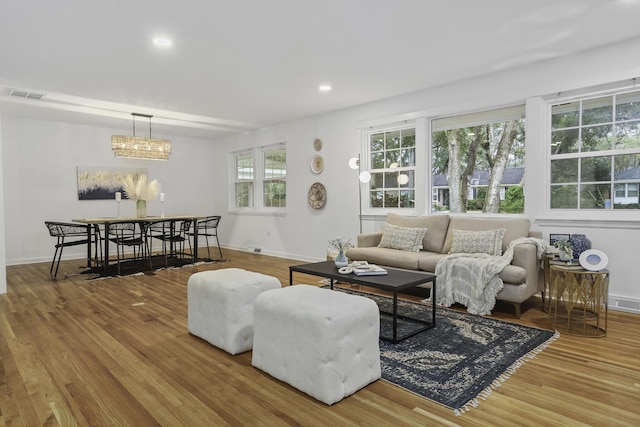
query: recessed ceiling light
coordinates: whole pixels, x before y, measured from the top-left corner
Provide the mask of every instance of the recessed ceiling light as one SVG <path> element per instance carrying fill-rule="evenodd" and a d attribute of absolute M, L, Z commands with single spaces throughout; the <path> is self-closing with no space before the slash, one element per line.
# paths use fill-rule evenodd
<path fill-rule="evenodd" d="M 331 91 L 332 88 L 331 85 L 325 84 L 318 86 L 318 90 L 322 92 L 326 92 Z"/>
<path fill-rule="evenodd" d="M 153 43 L 158 46 L 165 47 L 171 46 L 172 45 L 172 41 L 171 40 L 166 38 L 159 37 L 153 39 Z"/>

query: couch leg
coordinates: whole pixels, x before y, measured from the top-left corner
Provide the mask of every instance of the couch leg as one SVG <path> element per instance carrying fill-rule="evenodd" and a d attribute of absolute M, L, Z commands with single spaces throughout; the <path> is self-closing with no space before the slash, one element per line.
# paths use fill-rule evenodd
<path fill-rule="evenodd" d="M 519 303 L 511 303 L 514 305 L 515 311 L 515 315 L 517 319 L 520 319 L 521 313 L 521 304 Z"/>

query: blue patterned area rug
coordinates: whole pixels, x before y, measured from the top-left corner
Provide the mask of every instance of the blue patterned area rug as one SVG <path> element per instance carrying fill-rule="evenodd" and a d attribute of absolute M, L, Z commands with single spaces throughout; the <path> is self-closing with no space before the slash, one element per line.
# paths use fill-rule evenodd
<path fill-rule="evenodd" d="M 559 336 L 558 332 L 525 326 L 439 307 L 436 310 L 436 326 L 396 344 L 380 341 L 382 378 L 405 389 L 450 408 L 459 416 L 474 407 L 513 374 L 519 366 L 542 351 Z M 431 320 L 431 305 L 399 300 L 398 307 L 399 313 L 427 320 Z M 383 311 L 392 312 L 392 298 L 336 287 L 335 289 L 372 298 Z M 381 332 L 387 336 L 391 335 L 391 317 L 381 313 Z M 399 321 L 399 333 L 403 334 L 417 326 L 409 321 Z"/>

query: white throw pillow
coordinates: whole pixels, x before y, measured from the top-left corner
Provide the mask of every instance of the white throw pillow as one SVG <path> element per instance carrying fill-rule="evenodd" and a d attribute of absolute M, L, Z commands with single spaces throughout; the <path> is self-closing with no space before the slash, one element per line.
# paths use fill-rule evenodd
<path fill-rule="evenodd" d="M 384 228 L 381 240 L 378 247 L 396 249 L 407 251 L 417 252 L 423 249 L 422 242 L 427 230 L 426 228 L 402 227 L 386 223 Z"/>
<path fill-rule="evenodd" d="M 457 230 L 453 230 L 453 242 L 449 254 L 462 253 L 482 253 L 494 256 L 502 256 L 502 242 L 506 229 L 496 229 L 494 230 L 479 231 Z"/>

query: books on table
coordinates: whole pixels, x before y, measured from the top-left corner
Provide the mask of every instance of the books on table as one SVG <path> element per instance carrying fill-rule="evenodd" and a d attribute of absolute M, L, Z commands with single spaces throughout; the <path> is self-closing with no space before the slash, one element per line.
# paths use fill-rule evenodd
<path fill-rule="evenodd" d="M 561 261 L 556 259 L 549 261 L 549 264 L 563 269 L 572 270 L 582 270 L 584 269 L 578 260 L 565 261 Z"/>
<path fill-rule="evenodd" d="M 387 274 L 387 270 L 379 266 L 372 264 L 367 265 L 359 266 L 353 269 L 354 274 L 358 276 L 375 275 L 383 275 Z"/>

